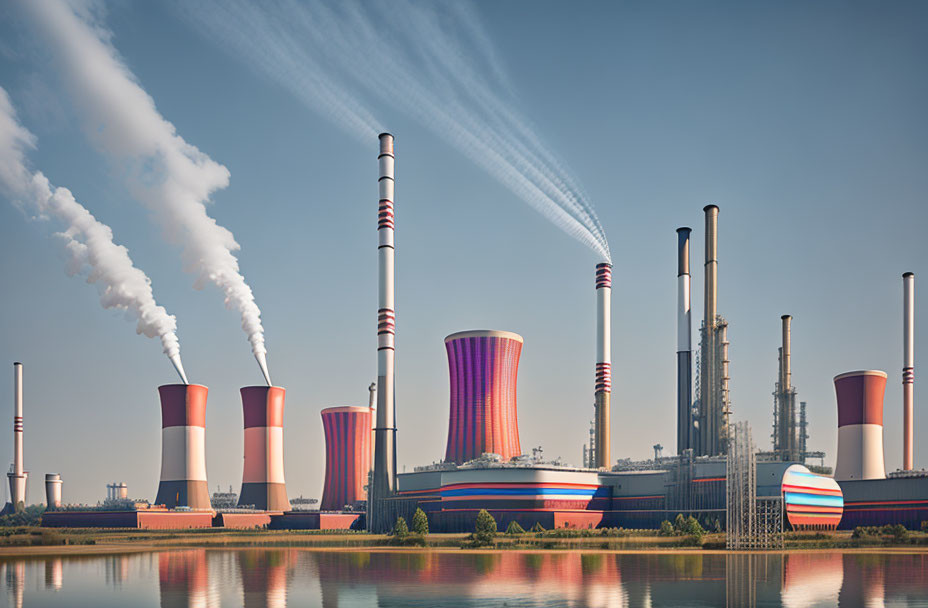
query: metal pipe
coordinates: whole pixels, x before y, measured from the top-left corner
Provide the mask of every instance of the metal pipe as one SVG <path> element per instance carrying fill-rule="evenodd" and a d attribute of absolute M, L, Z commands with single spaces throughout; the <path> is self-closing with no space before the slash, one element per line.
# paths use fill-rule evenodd
<path fill-rule="evenodd" d="M 908 272 L 903 275 L 903 298 L 904 302 L 903 311 L 904 354 L 902 379 L 903 389 L 903 470 L 912 470 L 914 466 L 914 296 L 914 273 Z"/>
<path fill-rule="evenodd" d="M 375 449 L 372 500 L 381 501 L 394 493 L 396 480 L 395 422 L 394 413 L 395 321 L 394 284 L 395 260 L 394 225 L 394 137 L 388 133 L 383 133 L 379 135 L 380 149 L 378 158 L 379 172 L 378 251 L 379 280 L 377 333 L 378 337 L 377 418 L 375 432 Z M 372 510 L 371 530 L 384 531 L 394 522 L 385 521 L 385 515 L 377 508 Z"/>
<path fill-rule="evenodd" d="M 596 433 L 595 462 L 596 468 L 609 467 L 611 462 L 611 436 L 610 429 L 611 385 L 612 381 L 611 370 L 611 309 L 612 265 L 608 263 L 596 264 L 595 285 L 597 296 L 596 355 L 594 391 L 596 418 Z"/>
<path fill-rule="evenodd" d="M 691 305 L 690 242 L 691 229 L 687 227 L 677 228 L 678 242 L 678 265 L 677 284 L 678 288 L 677 341 L 677 453 L 681 454 L 692 446 L 692 358 L 691 329 Z"/>

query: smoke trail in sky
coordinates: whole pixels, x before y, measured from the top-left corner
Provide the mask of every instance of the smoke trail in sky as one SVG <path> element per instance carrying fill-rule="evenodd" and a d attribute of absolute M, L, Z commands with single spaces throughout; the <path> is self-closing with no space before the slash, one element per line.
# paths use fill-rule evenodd
<path fill-rule="evenodd" d="M 168 237 L 181 245 L 185 269 L 196 274 L 195 287 L 200 288 L 211 281 L 224 292 L 226 306 L 239 310 L 242 325 L 266 381 L 270 384 L 260 312 L 251 289 L 240 272 L 238 261 L 233 252 L 240 248 L 232 233 L 207 214 L 206 206 L 212 193 L 229 185 L 229 171 L 178 135 L 174 126 L 159 113 L 153 100 L 140 85 L 109 40 L 111 34 L 96 17 L 97 4 L 70 4 L 60 0 L 41 0 L 22 3 L 43 34 L 62 70 L 76 104 L 83 113 L 87 133 L 120 167 L 127 166 L 130 191 L 145 204 L 162 224 Z"/>
<path fill-rule="evenodd" d="M 290 89 L 304 101 L 331 116 L 342 108 L 350 117 L 369 116 L 363 97 L 392 105 L 414 117 L 449 142 L 564 231 L 596 251 L 605 261 L 611 259 L 607 238 L 592 206 L 560 160 L 540 141 L 533 126 L 517 112 L 511 85 L 486 33 L 469 5 L 460 3 L 418 3 L 405 0 L 377 3 L 277 0 L 257 4 L 242 0 L 213 0 L 178 4 L 179 11 L 202 31 Z M 336 121 L 357 135 L 368 137 L 369 131 L 351 127 L 347 118 L 335 115 Z"/>
<path fill-rule="evenodd" d="M 87 281 L 97 286 L 101 294 L 100 301 L 104 308 L 113 308 L 125 311 L 137 322 L 137 332 L 151 338 L 160 337 L 164 352 L 171 361 L 184 383 L 188 383 L 180 357 L 179 343 L 176 334 L 176 318 L 155 302 L 150 280 L 141 270 L 134 266 L 125 247 L 114 243 L 112 230 L 98 220 L 76 200 L 68 189 L 60 187 L 53 189 L 48 180 L 41 172 L 31 172 L 25 165 L 25 151 L 35 146 L 35 137 L 18 123 L 15 111 L 5 90 L 0 87 L 0 182 L 11 195 L 26 206 L 25 211 L 43 219 L 53 218 L 67 227 L 55 235 L 63 241 L 67 258 L 69 275 L 80 274 L 87 276 Z"/>

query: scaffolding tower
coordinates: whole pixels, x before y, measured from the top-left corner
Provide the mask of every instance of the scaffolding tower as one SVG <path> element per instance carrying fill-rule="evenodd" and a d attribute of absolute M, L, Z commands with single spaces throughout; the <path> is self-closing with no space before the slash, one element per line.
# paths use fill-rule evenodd
<path fill-rule="evenodd" d="M 732 425 L 727 457 L 726 478 L 726 518 L 727 524 L 726 547 L 730 550 L 764 550 L 782 548 L 783 541 L 782 496 L 756 496 L 756 452 L 747 421 Z"/>
<path fill-rule="evenodd" d="M 700 329 L 700 346 L 698 359 L 696 384 L 698 400 L 696 456 L 714 456 L 726 454 L 729 435 L 729 423 L 731 411 L 730 389 L 728 323 L 722 316 L 716 315 L 714 324 L 708 329 L 704 322 Z"/>

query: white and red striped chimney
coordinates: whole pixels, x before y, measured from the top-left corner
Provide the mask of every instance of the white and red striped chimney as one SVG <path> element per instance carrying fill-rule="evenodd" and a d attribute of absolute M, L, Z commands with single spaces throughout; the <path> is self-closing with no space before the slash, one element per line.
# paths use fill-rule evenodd
<path fill-rule="evenodd" d="M 903 393 L 903 470 L 912 470 L 914 466 L 914 297 L 914 281 L 915 277 L 913 272 L 903 273 L 903 323 L 904 343 L 903 347 L 904 355 L 902 375 Z"/>
<path fill-rule="evenodd" d="M 597 298 L 596 347 L 595 379 L 594 388 L 596 430 L 595 461 L 595 468 L 609 467 L 611 462 L 610 446 L 611 442 L 610 425 L 610 408 L 612 380 L 611 359 L 611 308 L 612 264 L 599 262 L 596 266 L 595 279 L 595 286 Z"/>
<path fill-rule="evenodd" d="M 26 485 L 28 473 L 24 471 L 23 440 L 23 364 L 19 362 L 14 362 L 14 415 L 13 426 L 14 454 L 13 471 L 8 474 L 11 502 L 14 511 L 21 502 L 25 507 L 26 495 Z"/>
<path fill-rule="evenodd" d="M 391 495 L 395 492 L 396 474 L 395 422 L 394 411 L 395 322 L 394 283 L 395 270 L 394 177 L 395 158 L 394 153 L 394 137 L 388 133 L 381 133 L 379 137 L 379 176 L 378 181 L 379 197 L 378 220 L 378 288 L 377 357 L 378 362 L 376 423 L 374 447 L 374 468 L 371 498 L 378 501 Z M 377 530 L 387 529 L 393 522 L 381 521 L 380 513 L 375 508 L 372 512 L 370 527 Z"/>

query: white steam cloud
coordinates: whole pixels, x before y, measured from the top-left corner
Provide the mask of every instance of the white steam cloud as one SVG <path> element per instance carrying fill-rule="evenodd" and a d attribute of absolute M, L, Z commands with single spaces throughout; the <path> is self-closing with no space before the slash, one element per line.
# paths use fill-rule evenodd
<path fill-rule="evenodd" d="M 61 0 L 36 0 L 22 3 L 38 26 L 61 68 L 75 103 L 85 118 L 85 129 L 99 147 L 121 167 L 126 167 L 130 191 L 154 213 L 171 240 L 181 244 L 185 270 L 196 274 L 195 287 L 199 289 L 209 283 L 217 285 L 224 292 L 226 306 L 239 311 L 242 325 L 266 381 L 270 384 L 260 312 L 251 289 L 240 272 L 238 260 L 233 253 L 240 248 L 232 233 L 207 214 L 206 206 L 212 193 L 228 186 L 230 174 L 227 169 L 178 135 L 174 126 L 159 113 L 153 100 L 140 85 L 109 40 L 112 34 L 94 17 L 95 4 L 70 4 Z"/>
<path fill-rule="evenodd" d="M 81 274 L 87 277 L 87 281 L 99 287 L 101 305 L 107 309 L 123 310 L 137 322 L 136 332 L 151 338 L 159 337 L 164 351 L 174 366 L 184 383 L 188 383 L 181 361 L 179 343 L 176 334 L 176 318 L 155 302 L 150 280 L 141 270 L 134 266 L 127 249 L 114 243 L 112 230 L 98 220 L 76 200 L 68 189 L 61 187 L 53 188 L 43 173 L 30 171 L 25 164 L 25 151 L 35 146 L 35 137 L 18 122 L 15 111 L 5 90 L 0 87 L 0 182 L 14 199 L 27 206 L 24 210 L 42 219 L 55 219 L 66 227 L 55 235 L 63 241 L 66 255 L 69 275 Z"/>
<path fill-rule="evenodd" d="M 180 12 L 207 35 L 268 75 L 353 134 L 367 140 L 379 129 L 362 97 L 393 106 L 416 119 L 457 148 L 566 233 L 593 249 L 603 260 L 612 261 L 606 236 L 593 208 L 562 162 L 544 145 L 529 122 L 517 112 L 510 85 L 486 33 L 470 6 L 461 2 L 423 3 L 400 0 L 381 2 L 269 0 L 258 4 L 244 0 L 208 0 L 176 3 Z"/>

